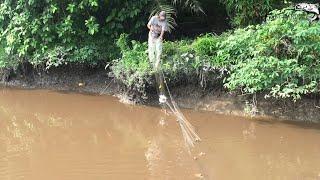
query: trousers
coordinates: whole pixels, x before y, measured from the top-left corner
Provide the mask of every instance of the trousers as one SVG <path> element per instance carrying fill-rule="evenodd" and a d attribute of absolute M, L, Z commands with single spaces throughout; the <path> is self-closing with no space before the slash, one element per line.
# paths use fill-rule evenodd
<path fill-rule="evenodd" d="M 151 63 L 156 70 L 158 69 L 161 61 L 162 48 L 163 44 L 161 39 L 159 38 L 155 38 L 151 36 L 151 33 L 149 33 L 148 42 L 148 54 L 150 63 Z"/>

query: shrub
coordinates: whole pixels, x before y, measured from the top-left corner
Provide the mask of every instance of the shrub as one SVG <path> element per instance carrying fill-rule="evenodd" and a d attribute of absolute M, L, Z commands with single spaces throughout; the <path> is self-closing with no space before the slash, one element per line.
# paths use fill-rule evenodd
<path fill-rule="evenodd" d="M 254 25 L 260 23 L 262 23 L 266 18 L 270 11 L 283 8 L 293 4 L 296 3 L 301 2 L 301 0 L 218 0 L 223 4 L 224 4 L 228 14 L 230 16 L 231 20 L 231 24 L 235 27 L 244 27 L 250 25 Z M 316 0 L 305 0 L 305 2 L 313 3 L 317 3 L 320 1 Z"/>
<path fill-rule="evenodd" d="M 151 81 L 152 69 L 149 63 L 146 50 L 148 45 L 145 43 L 141 43 L 134 41 L 128 42 L 128 35 L 122 34 L 118 40 L 117 45 L 121 50 L 121 58 L 114 60 L 112 68 L 112 71 L 116 79 L 123 83 L 127 89 L 132 91 L 136 94 L 146 97 L 146 90 L 145 92 L 146 87 Z"/>
<path fill-rule="evenodd" d="M 147 52 L 147 44 L 134 41 L 128 42 L 128 35 L 122 34 L 118 40 L 117 45 L 121 50 L 121 58 L 117 59 L 113 62 L 112 71 L 116 79 L 125 85 L 126 89 L 135 93 L 142 95 L 146 98 L 146 88 L 150 85 L 154 85 L 154 78 L 155 72 L 151 64 L 148 59 Z M 190 45 L 191 41 L 183 40 L 182 41 L 172 42 L 164 42 L 163 47 L 162 64 L 161 68 L 165 75 L 168 79 L 168 83 L 173 82 L 178 82 L 183 79 L 185 80 L 190 79 L 196 72 L 197 65 L 195 60 L 195 56 Z"/>
<path fill-rule="evenodd" d="M 162 68 L 166 76 L 172 82 L 177 82 L 183 80 L 196 81 L 194 82 L 212 81 L 215 77 L 224 78 L 224 87 L 231 91 L 240 91 L 246 94 L 252 94 L 262 92 L 266 93 L 266 97 L 285 98 L 299 99 L 304 95 L 319 92 L 320 72 L 320 23 L 309 23 L 306 13 L 293 11 L 289 9 L 272 11 L 264 24 L 251 26 L 244 28 L 239 28 L 225 33 L 220 36 L 215 36 L 210 34 L 198 37 L 195 41 L 185 40 L 173 42 L 165 42 L 164 44 Z M 115 72 L 117 78 L 129 87 L 133 85 L 144 88 L 138 89 L 144 92 L 145 84 L 150 84 L 154 72 L 149 64 L 146 52 L 147 48 L 145 43 L 122 41 L 127 38 L 123 35 L 118 44 L 121 49 L 122 57 L 115 62 L 113 71 Z"/>
<path fill-rule="evenodd" d="M 30 63 L 34 65 L 46 65 L 46 68 L 57 66 L 71 62 L 76 63 L 85 63 L 90 65 L 103 64 L 113 59 L 118 56 L 114 40 L 121 32 L 137 33 L 144 24 L 144 19 L 147 15 L 143 8 L 150 2 L 147 0 L 141 0 L 132 2 L 127 0 L 110 1 L 86 0 L 63 1 L 57 0 L 44 1 L 36 0 L 22 0 L 16 1 L 6 0 L 0 2 L 0 41 L 5 47 L 6 57 L 17 63 L 22 61 Z"/>
<path fill-rule="evenodd" d="M 270 96 L 274 97 L 299 99 L 303 95 L 320 91 L 318 89 L 320 77 L 319 73 L 320 69 L 319 55 L 320 45 L 319 41 L 320 23 L 311 23 L 307 20 L 306 13 L 302 12 L 296 12 L 289 9 L 272 11 L 266 22 L 261 25 L 252 26 L 242 29 L 238 29 L 231 33 L 226 34 L 221 42 L 217 45 L 218 49 L 215 56 L 211 56 L 213 61 L 226 63 L 231 75 L 225 79 L 225 87 L 231 90 L 235 90 L 239 89 L 246 93 L 254 93 L 264 91 Z"/>

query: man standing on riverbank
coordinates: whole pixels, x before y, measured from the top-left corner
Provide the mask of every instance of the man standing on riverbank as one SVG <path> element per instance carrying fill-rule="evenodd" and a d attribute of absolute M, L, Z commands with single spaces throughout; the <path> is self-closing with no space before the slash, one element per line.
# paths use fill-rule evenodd
<path fill-rule="evenodd" d="M 148 23 L 147 26 L 150 31 L 149 30 L 148 43 L 148 49 L 149 59 L 150 61 L 153 65 L 155 69 L 158 69 L 160 64 L 161 59 L 162 47 L 163 38 L 165 31 L 168 31 L 168 26 L 166 18 L 166 13 L 165 11 L 161 11 L 158 15 L 153 16 Z"/>

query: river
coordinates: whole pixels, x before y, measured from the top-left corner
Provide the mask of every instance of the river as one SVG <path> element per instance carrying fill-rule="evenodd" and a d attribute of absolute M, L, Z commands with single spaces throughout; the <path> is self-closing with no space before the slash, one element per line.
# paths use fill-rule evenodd
<path fill-rule="evenodd" d="M 0 180 L 84 180 L 129 179 L 135 180 L 146 179 L 210 179 L 227 180 L 242 179 L 246 180 L 267 179 L 273 180 L 314 179 L 320 179 L 320 126 L 312 124 L 283 122 L 267 119 L 256 119 L 219 115 L 209 112 L 202 112 L 191 110 L 183 110 L 186 117 L 195 127 L 202 140 L 189 154 L 183 141 L 179 127 L 174 118 L 166 115 L 161 109 L 154 107 L 125 105 L 119 102 L 115 97 L 107 96 L 100 96 L 41 90 L 21 90 L 4 88 L 0 90 Z"/>

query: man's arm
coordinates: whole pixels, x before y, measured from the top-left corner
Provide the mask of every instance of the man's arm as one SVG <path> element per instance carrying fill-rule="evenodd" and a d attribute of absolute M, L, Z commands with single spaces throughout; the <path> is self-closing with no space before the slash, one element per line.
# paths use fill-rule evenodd
<path fill-rule="evenodd" d="M 165 30 L 162 28 L 162 30 L 160 36 L 159 35 L 160 40 L 163 40 L 163 38 Z"/>
<path fill-rule="evenodd" d="M 152 31 L 153 29 L 152 22 L 154 19 L 154 17 L 152 17 L 149 21 L 147 25 L 148 29 Z"/>
<path fill-rule="evenodd" d="M 163 39 L 163 38 L 165 31 L 168 31 L 168 25 L 166 21 L 162 27 L 161 32 L 161 33 L 159 37 L 162 41 Z"/>

